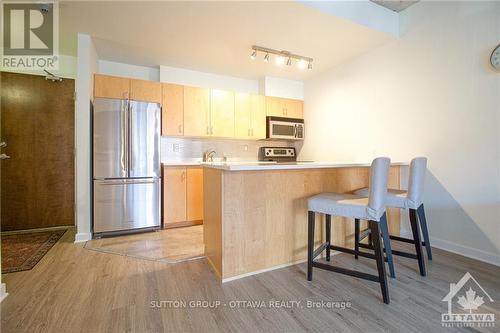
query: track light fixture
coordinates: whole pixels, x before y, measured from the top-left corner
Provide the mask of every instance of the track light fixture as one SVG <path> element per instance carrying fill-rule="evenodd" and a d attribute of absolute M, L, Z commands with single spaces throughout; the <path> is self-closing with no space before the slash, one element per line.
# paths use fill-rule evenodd
<path fill-rule="evenodd" d="M 292 59 L 297 60 L 297 64 L 298 68 L 302 69 L 306 68 L 310 70 L 312 69 L 312 65 L 313 59 L 311 58 L 291 53 L 287 51 L 280 51 L 254 45 L 252 49 L 251 59 L 255 59 L 257 57 L 257 53 L 260 52 L 265 53 L 264 62 L 269 62 L 270 54 L 276 55 L 275 61 L 278 66 L 284 65 L 286 63 L 287 67 L 292 65 Z"/>

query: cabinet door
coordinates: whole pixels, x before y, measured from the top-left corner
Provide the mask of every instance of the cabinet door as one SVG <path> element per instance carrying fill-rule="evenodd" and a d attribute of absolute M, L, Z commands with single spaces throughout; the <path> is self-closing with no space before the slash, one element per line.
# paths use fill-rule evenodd
<path fill-rule="evenodd" d="M 235 93 L 235 137 L 238 138 L 247 139 L 251 136 L 252 114 L 252 98 L 250 94 L 246 93 Z"/>
<path fill-rule="evenodd" d="M 300 100 L 288 99 L 285 102 L 285 106 L 287 117 L 303 119 L 303 101 Z"/>
<path fill-rule="evenodd" d="M 210 99 L 210 110 L 211 128 L 210 132 L 212 136 L 219 137 L 234 137 L 234 128 L 235 112 L 234 114 L 235 101 L 234 92 L 212 89 Z"/>
<path fill-rule="evenodd" d="M 285 110 L 285 104 L 282 98 L 267 96 L 266 97 L 266 112 L 267 116 L 271 116 L 286 117 Z"/>
<path fill-rule="evenodd" d="M 210 100 L 209 89 L 184 86 L 184 136 L 209 136 L 209 109 L 210 105 L 209 100 Z"/>
<path fill-rule="evenodd" d="M 163 208 L 164 222 L 165 224 L 186 221 L 186 168 L 169 167 L 165 167 L 163 171 Z"/>
<path fill-rule="evenodd" d="M 203 169 L 198 167 L 190 167 L 186 169 L 187 173 L 187 184 L 186 188 L 187 196 L 187 221 L 196 221 L 203 220 Z"/>
<path fill-rule="evenodd" d="M 94 97 L 96 98 L 101 97 L 106 98 L 123 99 L 127 99 L 129 95 L 130 85 L 130 79 L 126 78 L 105 75 L 99 74 L 94 74 Z"/>
<path fill-rule="evenodd" d="M 162 84 L 162 136 L 170 135 L 183 136 L 184 109 L 184 87 L 180 85 L 170 84 Z"/>
<path fill-rule="evenodd" d="M 152 81 L 141 80 L 131 79 L 130 82 L 130 99 L 138 101 L 144 101 L 148 102 L 161 103 L 162 98 L 161 83 Z"/>
<path fill-rule="evenodd" d="M 251 96 L 251 132 L 252 138 L 257 139 L 266 139 L 266 103 L 265 96 L 261 95 L 253 94 Z"/>

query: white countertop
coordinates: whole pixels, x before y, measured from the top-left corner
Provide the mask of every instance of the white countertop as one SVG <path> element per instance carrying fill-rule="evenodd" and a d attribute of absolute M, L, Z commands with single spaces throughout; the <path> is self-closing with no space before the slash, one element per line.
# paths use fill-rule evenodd
<path fill-rule="evenodd" d="M 329 168 L 361 167 L 369 167 L 372 162 L 297 162 L 283 163 L 251 161 L 225 162 L 207 162 L 193 161 L 191 162 L 177 162 L 163 163 L 164 166 L 190 166 L 195 165 L 224 170 L 227 171 L 245 171 L 268 170 L 285 170 L 306 169 Z M 408 165 L 408 163 L 400 162 L 395 162 L 390 165 Z"/>

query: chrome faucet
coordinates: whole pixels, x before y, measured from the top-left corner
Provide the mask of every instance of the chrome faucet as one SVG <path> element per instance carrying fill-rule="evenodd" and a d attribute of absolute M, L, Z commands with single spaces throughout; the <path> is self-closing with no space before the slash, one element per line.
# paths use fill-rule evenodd
<path fill-rule="evenodd" d="M 216 153 L 215 149 L 210 151 L 208 150 L 204 152 L 203 157 L 203 162 L 213 162 L 213 158 Z"/>

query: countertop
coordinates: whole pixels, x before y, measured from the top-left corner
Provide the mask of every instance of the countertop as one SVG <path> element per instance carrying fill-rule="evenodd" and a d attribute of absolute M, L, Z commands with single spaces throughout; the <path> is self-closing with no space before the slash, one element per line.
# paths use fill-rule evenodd
<path fill-rule="evenodd" d="M 306 169 L 331 168 L 362 167 L 369 167 L 372 162 L 298 162 L 278 163 L 274 162 L 244 161 L 232 162 L 234 161 L 224 162 L 212 162 L 190 161 L 188 162 L 175 162 L 163 163 L 164 166 L 200 166 L 217 169 L 228 171 L 245 171 L 268 170 L 283 170 Z M 409 163 L 401 162 L 394 162 L 390 165 L 409 165 Z"/>

